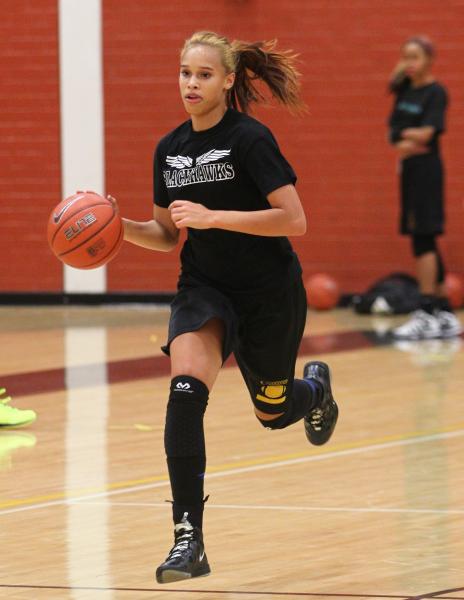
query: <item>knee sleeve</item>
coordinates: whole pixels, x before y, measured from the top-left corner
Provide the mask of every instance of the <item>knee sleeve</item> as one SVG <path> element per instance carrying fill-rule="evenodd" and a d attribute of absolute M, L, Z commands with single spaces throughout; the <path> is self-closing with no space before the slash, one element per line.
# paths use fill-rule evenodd
<path fill-rule="evenodd" d="M 207 404 L 209 392 L 205 384 L 196 378 L 189 376 L 177 376 L 171 380 L 171 389 L 167 408 L 164 440 L 167 457 L 185 458 L 195 456 L 205 456 L 205 445 L 203 425 L 203 419 Z"/>
<path fill-rule="evenodd" d="M 306 381 L 296 379 L 291 381 L 287 380 L 273 381 L 260 381 L 255 391 L 252 395 L 252 399 L 255 407 L 259 410 L 270 415 L 277 414 L 276 418 L 268 420 L 264 420 L 257 417 L 259 422 L 266 428 L 274 430 L 279 429 L 283 429 L 296 422 L 306 415 L 313 405 L 315 397 L 315 392 Z"/>
<path fill-rule="evenodd" d="M 435 237 L 433 234 L 418 234 L 412 236 L 412 244 L 413 254 L 416 258 L 428 253 L 433 252 L 437 253 L 437 249 Z"/>
<path fill-rule="evenodd" d="M 284 423 L 286 419 L 286 414 L 289 406 L 288 395 L 288 379 L 276 381 L 259 381 L 253 386 L 254 390 L 250 390 L 253 403 L 256 408 L 260 411 L 270 415 L 276 414 L 280 416 L 270 420 L 263 420 L 257 417 L 259 422 L 265 427 L 271 429 L 277 429 L 285 427 Z"/>
<path fill-rule="evenodd" d="M 432 233 L 427 235 L 412 235 L 412 241 L 413 253 L 416 258 L 428 253 L 432 252 L 436 254 L 437 268 L 437 283 L 442 284 L 445 278 L 446 272 L 442 258 L 436 243 L 436 238 Z"/>

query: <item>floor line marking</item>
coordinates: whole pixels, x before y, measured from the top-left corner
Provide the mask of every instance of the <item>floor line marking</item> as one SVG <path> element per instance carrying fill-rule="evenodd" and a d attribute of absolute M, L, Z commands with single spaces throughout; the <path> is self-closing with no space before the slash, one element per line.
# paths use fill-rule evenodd
<path fill-rule="evenodd" d="M 191 590 L 167 588 L 144 588 L 114 587 L 78 586 L 38 585 L 0 584 L 0 588 L 38 589 L 59 590 L 90 591 L 101 591 L 105 592 L 112 591 L 145 592 L 161 592 L 179 594 L 207 594 L 224 595 L 257 596 L 293 597 L 330 598 L 369 598 L 373 599 L 377 598 L 398 600 L 415 600 L 405 595 L 371 594 L 338 593 L 292 592 L 258 591 L 236 590 L 219 590 L 199 589 Z"/>
<path fill-rule="evenodd" d="M 464 436 L 464 429 L 452 429 L 425 435 L 420 433 L 407 436 L 393 436 L 384 439 L 390 439 L 394 441 L 379 441 L 372 443 L 355 442 L 333 447 L 331 450 L 315 453 L 298 453 L 281 457 L 270 457 L 234 463 L 229 463 L 208 468 L 206 479 L 221 477 L 310 462 L 315 462 L 328 459 L 348 456 L 398 447 L 446 439 L 450 439 Z M 0 503 L 0 516 L 16 512 L 37 509 L 66 504 L 71 501 L 75 501 L 105 497 L 152 489 L 164 486 L 170 482 L 165 474 L 151 478 L 146 478 L 138 481 L 146 482 L 139 485 L 129 485 L 136 482 L 118 482 L 108 485 L 104 490 L 94 493 L 82 491 L 77 492 L 63 492 L 35 498 L 16 499 Z"/>
<path fill-rule="evenodd" d="M 225 504 L 216 504 L 208 503 L 208 509 L 247 510 L 272 510 L 294 512 L 304 511 L 315 512 L 368 513 L 417 514 L 457 515 L 464 514 L 464 509 L 407 509 L 388 507 L 320 507 L 277 505 L 247 505 Z M 140 507 L 154 507 L 158 508 L 165 507 L 170 509 L 170 504 L 166 503 L 120 502 L 97 502 L 81 500 L 82 501 L 69 501 L 70 504 L 88 505 L 92 506 L 106 504 L 113 506 Z"/>

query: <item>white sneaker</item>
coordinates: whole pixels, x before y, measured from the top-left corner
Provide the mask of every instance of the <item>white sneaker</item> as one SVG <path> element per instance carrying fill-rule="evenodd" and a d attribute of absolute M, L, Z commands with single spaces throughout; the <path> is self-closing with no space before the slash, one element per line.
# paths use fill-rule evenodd
<path fill-rule="evenodd" d="M 446 338 L 449 337 L 459 336 L 462 333 L 463 329 L 460 323 L 455 314 L 448 311 L 439 311 L 436 313 L 436 317 L 439 323 L 441 331 L 441 336 Z"/>
<path fill-rule="evenodd" d="M 441 327 L 438 318 L 422 310 L 415 310 L 412 314 L 409 320 L 404 324 L 392 330 L 392 336 L 396 339 L 416 340 L 437 338 L 441 337 Z"/>

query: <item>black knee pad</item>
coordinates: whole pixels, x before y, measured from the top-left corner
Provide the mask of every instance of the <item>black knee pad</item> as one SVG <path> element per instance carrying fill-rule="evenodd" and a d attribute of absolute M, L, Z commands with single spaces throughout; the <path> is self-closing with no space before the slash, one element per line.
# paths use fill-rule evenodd
<path fill-rule="evenodd" d="M 177 376 L 171 380 L 171 390 L 167 407 L 164 439 L 166 455 L 170 457 L 186 458 L 196 456 L 205 456 L 205 445 L 203 425 L 203 419 L 208 400 L 209 391 L 205 384 L 196 378 L 189 376 Z"/>
<path fill-rule="evenodd" d="M 418 234 L 412 236 L 412 245 L 413 253 L 416 258 L 428 253 L 433 252 L 437 253 L 437 249 L 435 236 L 432 234 Z"/>

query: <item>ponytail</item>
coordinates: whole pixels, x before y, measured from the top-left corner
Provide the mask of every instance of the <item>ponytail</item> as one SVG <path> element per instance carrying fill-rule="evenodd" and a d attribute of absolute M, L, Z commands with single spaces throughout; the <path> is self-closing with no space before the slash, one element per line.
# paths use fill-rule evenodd
<path fill-rule="evenodd" d="M 276 51 L 276 40 L 266 42 L 260 42 L 250 43 L 235 41 L 231 44 L 236 56 L 236 77 L 234 87 L 229 91 L 228 105 L 247 113 L 251 103 L 262 103 L 266 101 L 265 97 L 255 84 L 257 80 L 263 81 L 270 91 L 273 98 L 286 107 L 293 113 L 303 112 L 306 108 L 300 94 L 299 74 L 295 67 L 295 60 L 298 56 L 290 51 Z"/>
<path fill-rule="evenodd" d="M 266 103 L 266 98 L 256 83 L 260 80 L 266 84 L 273 98 L 286 107 L 293 113 L 304 112 L 307 108 L 301 96 L 300 87 L 300 75 L 295 66 L 297 55 L 289 50 L 280 51 L 276 50 L 276 40 L 271 41 L 250 43 L 237 40 L 230 43 L 227 38 L 211 32 L 196 32 L 186 41 L 182 50 L 181 56 L 194 45 L 206 45 L 217 48 L 220 52 L 223 65 L 227 73 L 235 73 L 235 81 L 233 87 L 227 92 L 226 105 L 246 113 L 250 112 L 250 105 L 254 103 Z"/>

